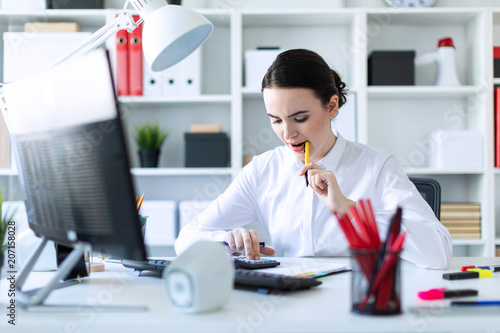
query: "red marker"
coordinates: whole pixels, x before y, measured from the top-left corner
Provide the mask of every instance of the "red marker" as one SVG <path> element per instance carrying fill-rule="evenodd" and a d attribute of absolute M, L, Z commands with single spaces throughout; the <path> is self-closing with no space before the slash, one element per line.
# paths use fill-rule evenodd
<path fill-rule="evenodd" d="M 461 271 L 463 272 L 467 271 L 467 270 L 472 268 L 476 268 L 476 266 L 463 266 L 462 268 L 461 266 Z"/>
<path fill-rule="evenodd" d="M 490 270 L 494 272 L 500 272 L 500 266 L 496 265 L 492 266 L 465 266 L 461 267 L 461 271 L 464 272 L 468 270 L 468 269 L 472 269 L 476 268 Z"/>
<path fill-rule="evenodd" d="M 479 291 L 471 289 L 466 289 L 448 290 L 445 288 L 439 288 L 437 289 L 431 289 L 426 291 L 422 291 L 418 292 L 418 297 L 423 300 L 440 300 L 446 298 L 464 297 L 469 296 L 477 296 Z"/>

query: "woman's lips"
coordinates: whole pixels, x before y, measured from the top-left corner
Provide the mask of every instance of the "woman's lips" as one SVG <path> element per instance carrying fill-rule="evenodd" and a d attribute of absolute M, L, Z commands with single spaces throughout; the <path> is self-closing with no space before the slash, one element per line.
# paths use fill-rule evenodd
<path fill-rule="evenodd" d="M 295 152 L 304 152 L 305 146 L 304 147 L 304 142 L 299 143 L 289 144 L 290 148 Z"/>

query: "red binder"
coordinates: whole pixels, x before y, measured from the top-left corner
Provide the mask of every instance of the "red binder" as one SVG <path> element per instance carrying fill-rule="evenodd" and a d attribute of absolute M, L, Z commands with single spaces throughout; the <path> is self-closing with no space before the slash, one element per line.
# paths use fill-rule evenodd
<path fill-rule="evenodd" d="M 496 168 L 500 168 L 500 86 L 496 86 L 495 88 L 494 113 L 494 125 L 495 129 L 494 136 L 495 162 L 495 166 Z"/>
<path fill-rule="evenodd" d="M 117 94 L 120 96 L 129 95 L 129 70 L 128 47 L 128 34 L 127 30 L 121 30 L 116 33 L 116 74 Z"/>
<path fill-rule="evenodd" d="M 129 63 L 129 94 L 136 96 L 143 95 L 143 64 L 142 41 L 142 24 L 136 28 L 133 32 L 129 33 L 129 43 L 128 47 Z M 140 16 L 133 16 L 135 21 L 139 20 Z"/>

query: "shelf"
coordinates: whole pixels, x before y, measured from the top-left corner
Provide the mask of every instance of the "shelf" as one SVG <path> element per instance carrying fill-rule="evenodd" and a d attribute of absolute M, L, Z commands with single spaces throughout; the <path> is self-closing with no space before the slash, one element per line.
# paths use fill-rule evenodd
<path fill-rule="evenodd" d="M 0 176 L 16 176 L 18 175 L 17 170 L 11 169 L 0 169 Z"/>
<path fill-rule="evenodd" d="M 482 239 L 469 239 L 463 238 L 465 239 L 452 239 L 452 244 L 455 245 L 485 245 L 485 241 Z"/>
<path fill-rule="evenodd" d="M 405 172 L 409 175 L 439 175 L 458 174 L 456 175 L 465 174 L 481 174 L 485 171 L 482 169 L 447 169 L 425 168 L 404 168 Z"/>
<path fill-rule="evenodd" d="M 368 97 L 373 98 L 401 98 L 424 97 L 428 98 L 453 97 L 465 97 L 473 95 L 476 95 L 481 92 L 481 86 L 459 86 L 455 87 L 433 86 L 367 86 Z"/>
<path fill-rule="evenodd" d="M 131 171 L 132 175 L 137 176 L 232 176 L 232 168 L 132 168 Z"/>
<path fill-rule="evenodd" d="M 500 238 L 496 238 L 495 240 L 495 244 L 496 246 L 500 246 Z"/>
<path fill-rule="evenodd" d="M 150 105 L 155 104 L 162 104 L 166 103 L 175 104 L 181 104 L 212 103 L 216 104 L 219 103 L 230 103 L 232 99 L 231 95 L 200 95 L 196 96 L 179 96 L 157 97 L 133 96 L 119 96 L 119 102 L 123 104 L 146 104 Z"/>

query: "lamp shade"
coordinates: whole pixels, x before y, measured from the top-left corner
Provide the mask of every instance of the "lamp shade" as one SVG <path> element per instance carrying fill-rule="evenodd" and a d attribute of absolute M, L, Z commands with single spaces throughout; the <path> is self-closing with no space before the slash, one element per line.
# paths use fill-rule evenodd
<path fill-rule="evenodd" d="M 201 14 L 181 6 L 166 5 L 159 8 L 144 17 L 143 37 L 142 38 L 143 52 L 146 60 L 152 71 L 157 72 L 168 68 L 176 64 L 188 56 L 207 40 L 213 29 L 213 24 Z"/>

